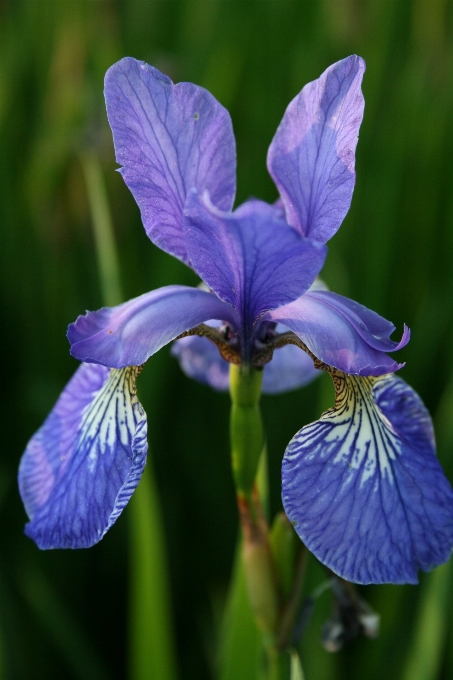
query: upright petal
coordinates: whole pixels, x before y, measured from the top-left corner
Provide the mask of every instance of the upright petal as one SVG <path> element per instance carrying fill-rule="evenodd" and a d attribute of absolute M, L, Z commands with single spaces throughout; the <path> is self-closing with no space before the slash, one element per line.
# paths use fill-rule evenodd
<path fill-rule="evenodd" d="M 146 416 L 135 395 L 135 380 L 137 369 L 132 367 L 119 371 L 92 364 L 82 364 L 64 390 L 46 421 L 30 441 L 22 458 L 19 471 L 19 487 L 30 522 L 26 525 L 25 532 L 41 549 L 89 547 L 98 542 L 115 521 L 127 503 L 139 481 L 146 462 L 147 438 Z"/>
<path fill-rule="evenodd" d="M 196 192 L 191 192 L 188 198 L 186 213 L 187 218 L 184 230 L 186 247 L 193 267 L 201 277 L 221 299 L 231 304 L 239 314 L 244 326 L 251 326 L 263 312 L 293 301 L 309 288 L 324 263 L 326 252 L 325 246 L 317 242 L 302 238 L 283 221 L 277 218 L 278 211 L 275 207 L 256 200 L 248 201 L 234 212 L 229 214 L 220 212 L 209 203 L 206 196 L 201 199 Z"/>
<path fill-rule="evenodd" d="M 358 139 L 358 132 L 363 116 L 364 102 L 360 87 L 366 63 L 359 57 L 351 56 L 332 65 L 316 80 L 305 86 L 301 92 L 289 105 L 269 149 L 268 158 L 268 169 L 278 188 L 285 208 L 287 220 L 301 235 L 325 242 L 333 236 L 340 226 L 349 208 L 355 183 L 355 151 Z"/>
<path fill-rule="evenodd" d="M 299 536 L 319 560 L 343 578 L 356 583 L 417 583 L 418 568 L 427 571 L 448 560 L 453 548 L 453 491 L 443 472 L 436 456 L 432 426 L 429 415 L 417 394 L 402 380 L 392 375 L 375 378 L 361 378 L 333 372 L 337 395 L 335 408 L 324 413 L 320 420 L 301 429 L 289 444 L 284 457 L 282 473 L 284 507 Z"/>
<path fill-rule="evenodd" d="M 212 294 L 198 289 L 177 285 L 164 287 L 138 297 L 113 308 L 103 308 L 79 317 L 68 329 L 68 338 L 71 345 L 71 354 L 77 359 L 91 363 L 98 363 L 113 368 L 121 368 L 127 366 L 139 366 L 163 346 L 173 340 L 182 333 L 212 318 L 228 321 L 236 328 L 239 322 L 236 314 L 232 308 Z"/>
<path fill-rule="evenodd" d="M 233 204 L 235 189 L 235 142 L 229 113 L 205 89 L 189 83 L 173 84 L 171 80 L 156 69 L 132 58 L 125 58 L 108 69 L 105 80 L 105 95 L 108 117 L 113 134 L 117 161 L 122 167 L 122 176 L 140 207 L 143 223 L 150 239 L 162 249 L 188 263 L 182 236 L 183 207 L 188 190 L 193 187 L 209 191 L 214 205 L 223 210 L 230 210 Z"/>
<path fill-rule="evenodd" d="M 265 319 L 280 322 L 292 330 L 318 359 L 344 372 L 365 376 L 380 375 L 398 370 L 402 366 L 387 355 L 388 351 L 395 351 L 403 347 L 409 340 L 409 332 L 406 326 L 400 343 L 392 342 L 389 337 L 395 327 L 391 323 L 365 307 L 349 299 L 331 292 L 322 290 L 311 290 L 294 302 L 266 314 Z"/>

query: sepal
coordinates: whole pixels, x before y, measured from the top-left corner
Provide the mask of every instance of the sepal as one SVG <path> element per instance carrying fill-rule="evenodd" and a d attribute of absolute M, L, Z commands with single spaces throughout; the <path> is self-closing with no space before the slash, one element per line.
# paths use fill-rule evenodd
<path fill-rule="evenodd" d="M 147 447 L 147 429 L 146 416 L 135 394 L 135 381 L 138 370 L 136 366 L 118 370 L 110 370 L 101 365 L 82 364 L 64 390 L 46 421 L 30 441 L 22 458 L 19 470 L 19 488 L 30 521 L 24 531 L 41 549 L 90 547 L 99 541 L 115 521 L 127 503 L 139 481 L 146 461 Z"/>
<path fill-rule="evenodd" d="M 331 369 L 336 389 L 336 405 L 317 421 L 301 429 L 288 445 L 283 462 L 282 477 L 284 507 L 299 536 L 316 557 L 339 576 L 356 583 L 417 583 L 418 568 L 427 571 L 449 559 L 453 546 L 453 491 L 443 472 L 436 456 L 432 426 L 429 414 L 418 396 L 405 382 L 393 375 L 364 378 L 345 374 Z"/>

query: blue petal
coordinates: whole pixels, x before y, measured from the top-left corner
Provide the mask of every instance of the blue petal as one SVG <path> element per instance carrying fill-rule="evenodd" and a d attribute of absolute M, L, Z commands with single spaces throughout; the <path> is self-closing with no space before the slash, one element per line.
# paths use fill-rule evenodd
<path fill-rule="evenodd" d="M 185 286 L 174 285 L 161 288 L 142 295 L 116 307 L 106 308 L 80 316 L 68 329 L 68 338 L 71 345 L 71 354 L 80 361 L 102 364 L 112 368 L 122 368 L 126 366 L 137 366 L 146 362 L 148 358 L 179 335 L 205 321 L 214 318 L 227 321 L 234 327 L 238 327 L 238 318 L 231 306 L 221 301 L 214 295 L 205 291 Z"/>
<path fill-rule="evenodd" d="M 229 363 L 222 358 L 216 346 L 205 338 L 194 336 L 179 339 L 173 344 L 171 352 L 179 361 L 182 370 L 189 377 L 209 386 L 217 391 L 229 391 Z M 307 384 L 319 376 L 321 372 L 315 368 L 312 359 L 298 347 L 291 345 L 287 345 L 274 352 L 272 360 L 264 366 L 262 390 L 263 394 L 277 394 L 296 389 Z M 278 332 L 284 332 L 284 327 L 277 328 Z"/>
<path fill-rule="evenodd" d="M 335 371 L 333 375 L 337 393 L 335 408 L 324 413 L 320 420 L 301 429 L 289 444 L 284 457 L 282 473 L 284 507 L 299 536 L 319 560 L 343 578 L 356 583 L 417 583 L 418 568 L 427 571 L 448 560 L 453 548 L 453 491 L 443 472 L 436 456 L 433 432 L 429 414 L 417 394 L 401 379 L 391 375 L 374 378 L 360 378 Z"/>
<path fill-rule="evenodd" d="M 402 339 L 399 343 L 391 341 L 389 335 L 395 328 L 391 323 L 365 307 L 349 299 L 323 289 L 313 287 L 298 299 L 291 303 L 267 313 L 263 319 L 282 323 L 295 333 L 319 360 L 342 371 L 363 376 L 377 376 L 395 371 L 403 367 L 388 356 L 387 352 L 398 350 L 408 342 L 410 335 L 409 330 L 405 327 Z"/>
<path fill-rule="evenodd" d="M 216 391 L 228 391 L 229 387 L 229 363 L 222 358 L 216 345 L 205 338 L 197 336 L 191 336 L 175 341 L 172 346 L 171 354 L 177 358 L 184 373 L 189 377 L 200 382 L 208 385 Z"/>
<path fill-rule="evenodd" d="M 19 471 L 19 488 L 30 521 L 24 531 L 41 549 L 90 547 L 101 539 L 123 510 L 139 481 L 146 461 L 147 447 L 147 433 L 146 416 L 135 394 L 136 366 L 120 370 L 110 370 L 101 365 L 82 364 L 64 390 L 46 421 L 30 441 L 22 458 Z"/>
<path fill-rule="evenodd" d="M 262 391 L 266 394 L 278 394 L 296 389 L 310 383 L 322 373 L 314 367 L 313 359 L 299 348 L 293 345 L 287 345 L 274 351 L 272 360 L 264 366 L 264 371 Z"/>
<path fill-rule="evenodd" d="M 358 132 L 363 116 L 364 102 L 360 87 L 365 66 L 361 58 L 353 55 L 332 65 L 316 80 L 305 86 L 301 92 L 289 105 L 269 149 L 268 158 L 268 169 L 279 190 L 286 213 L 287 221 L 302 235 L 325 242 L 338 230 L 349 208 L 355 183 L 355 151 L 358 139 Z"/>
<path fill-rule="evenodd" d="M 244 327 L 249 328 L 263 312 L 279 307 L 295 300 L 308 289 L 324 264 L 327 249 L 323 244 L 302 238 L 282 220 L 278 218 L 279 211 L 275 207 L 256 200 L 247 201 L 232 213 L 221 212 L 209 204 L 206 194 L 201 198 L 194 190 L 187 196 L 184 231 L 185 242 L 192 266 L 202 279 L 218 296 L 236 309 Z"/>

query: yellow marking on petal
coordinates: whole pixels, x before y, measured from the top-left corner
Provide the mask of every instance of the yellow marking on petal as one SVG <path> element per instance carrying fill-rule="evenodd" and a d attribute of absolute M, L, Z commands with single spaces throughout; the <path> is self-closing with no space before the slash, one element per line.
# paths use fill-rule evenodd
<path fill-rule="evenodd" d="M 207 338 L 217 346 L 220 354 L 227 362 L 237 365 L 241 364 L 241 358 L 238 352 L 235 350 L 218 330 L 203 323 L 189 330 L 184 332 L 177 337 L 176 340 L 189 336 L 196 335 Z"/>

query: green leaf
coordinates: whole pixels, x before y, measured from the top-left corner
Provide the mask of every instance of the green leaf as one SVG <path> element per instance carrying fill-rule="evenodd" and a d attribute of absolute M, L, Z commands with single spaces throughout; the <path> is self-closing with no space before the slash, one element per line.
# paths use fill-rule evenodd
<path fill-rule="evenodd" d="M 260 671 L 263 659 L 263 651 L 261 641 L 261 635 L 256 626 L 249 602 L 242 557 L 241 543 L 237 547 L 234 568 L 219 641 L 218 680 L 257 680 L 260 676 Z"/>
<path fill-rule="evenodd" d="M 105 305 L 112 306 L 119 304 L 122 300 L 117 250 L 115 242 L 112 220 L 100 163 L 96 155 L 92 153 L 85 153 L 82 157 L 82 163 L 86 181 L 86 185 L 95 240 L 99 277 L 103 300 Z"/>
<path fill-rule="evenodd" d="M 450 585 L 452 573 L 452 562 L 439 567 L 427 577 L 419 606 L 418 616 L 415 623 L 413 639 L 409 649 L 404 672 L 401 676 L 403 680 L 436 680 L 440 669 L 445 641 L 449 610 L 451 606 L 450 593 Z"/>
<path fill-rule="evenodd" d="M 290 653 L 291 661 L 291 674 L 290 676 L 291 680 L 304 680 L 304 675 L 300 659 L 297 650 L 293 649 Z"/>

